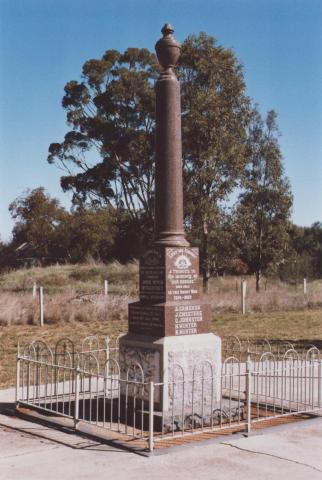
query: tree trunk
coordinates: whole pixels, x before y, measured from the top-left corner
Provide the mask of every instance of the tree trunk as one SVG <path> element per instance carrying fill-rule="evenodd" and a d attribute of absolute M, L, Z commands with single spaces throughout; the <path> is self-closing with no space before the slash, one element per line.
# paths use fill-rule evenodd
<path fill-rule="evenodd" d="M 260 290 L 261 271 L 262 269 L 262 237 L 263 233 L 262 222 L 262 214 L 259 229 L 259 233 L 258 252 L 257 264 L 256 275 L 256 292 L 259 292 Z"/>
<path fill-rule="evenodd" d="M 208 293 L 209 287 L 209 279 L 210 275 L 209 268 L 209 262 L 208 255 L 209 257 L 208 246 L 208 229 L 206 220 L 204 220 L 203 225 L 202 246 L 202 267 L 203 287 L 203 291 L 204 293 Z"/>
<path fill-rule="evenodd" d="M 256 270 L 256 292 L 259 292 L 260 290 L 261 273 L 261 272 L 259 269 L 257 272 Z"/>

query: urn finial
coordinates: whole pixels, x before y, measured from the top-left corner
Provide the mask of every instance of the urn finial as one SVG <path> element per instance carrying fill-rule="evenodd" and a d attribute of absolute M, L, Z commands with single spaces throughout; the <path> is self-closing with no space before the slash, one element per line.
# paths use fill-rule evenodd
<path fill-rule="evenodd" d="M 173 36 L 174 30 L 170 23 L 166 23 L 161 30 L 163 37 L 156 43 L 155 47 L 159 63 L 163 67 L 164 71 L 175 66 L 180 56 L 181 46 L 175 39 Z"/>
<path fill-rule="evenodd" d="M 163 35 L 164 36 L 168 35 L 172 35 L 174 33 L 174 29 L 171 24 L 167 23 L 162 27 L 161 31 Z"/>

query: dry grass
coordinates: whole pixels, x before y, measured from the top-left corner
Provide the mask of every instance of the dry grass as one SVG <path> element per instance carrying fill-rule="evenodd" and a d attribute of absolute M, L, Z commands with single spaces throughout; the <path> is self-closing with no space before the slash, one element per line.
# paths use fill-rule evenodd
<path fill-rule="evenodd" d="M 127 330 L 127 304 L 136 299 L 138 294 L 138 266 L 136 262 L 125 266 L 115 262 L 109 265 L 99 265 L 56 266 L 45 268 L 22 269 L 0 277 L 0 388 L 14 385 L 15 358 L 18 342 L 25 343 L 40 338 L 52 344 L 61 337 L 68 337 L 77 343 L 88 334 L 107 335 L 113 339 L 122 332 Z M 293 286 L 274 281 L 264 284 L 261 293 L 255 293 L 254 278 L 248 278 L 247 295 L 247 315 L 240 315 L 240 278 L 211 279 L 207 300 L 211 302 L 213 311 L 212 331 L 220 336 L 237 335 L 242 338 L 282 340 L 305 343 L 315 343 L 322 347 L 322 297 L 322 281 L 308 283 L 307 294 L 303 295 L 303 285 Z M 39 327 L 39 314 L 38 299 L 32 296 L 33 282 L 44 287 L 45 311 L 45 327 Z M 104 278 L 109 280 L 109 297 L 103 295 Z"/>
<path fill-rule="evenodd" d="M 259 312 L 269 312 L 310 309 L 322 307 L 322 281 L 318 280 L 307 283 L 307 293 L 303 294 L 303 284 L 291 285 L 275 280 L 268 281 L 264 280 L 260 292 L 256 292 L 254 277 L 247 277 L 246 305 L 246 309 L 248 313 Z M 209 299 L 215 312 L 239 312 L 241 308 L 240 278 L 236 277 L 228 277 L 211 279 L 209 289 L 208 299 Z"/>
<path fill-rule="evenodd" d="M 33 298 L 32 291 L 34 282 L 44 287 L 45 309 L 45 322 L 49 324 L 59 324 L 71 322 L 86 322 L 95 319 L 101 321 L 123 319 L 127 311 L 127 304 L 138 296 L 138 266 L 136 262 L 124 266 L 116 262 L 110 264 L 53 266 L 45 268 L 22 269 L 5 275 L 0 276 L 0 325 L 8 325 L 21 324 L 36 325 L 39 321 L 38 298 Z M 318 308 L 322 307 L 322 281 L 316 281 L 308 283 L 307 294 L 303 294 L 303 285 L 290 285 L 277 281 L 264 282 L 260 293 L 256 293 L 254 277 L 247 277 L 246 309 L 248 313 L 265 312 L 274 312 Z M 228 312 L 240 313 L 240 278 L 232 277 L 211 279 L 207 299 L 211 303 L 214 314 Z M 103 293 L 103 287 L 105 278 L 109 280 L 109 292 L 108 305 Z"/>
<path fill-rule="evenodd" d="M 43 267 L 26 268 L 14 271 L 8 274 L 4 274 L 0 276 L 0 293 L 32 293 L 33 284 L 41 285 L 48 294 L 61 293 L 68 293 L 69 295 L 103 293 L 103 283 L 106 278 L 109 282 L 110 292 L 119 294 L 126 293 L 131 294 L 136 292 L 138 279 L 138 262 L 133 262 L 126 265 L 122 265 L 118 262 L 113 262 L 107 265 L 100 263 L 96 264 L 74 265 L 60 265 L 41 268 Z"/>
<path fill-rule="evenodd" d="M 125 318 L 127 314 L 127 306 L 129 302 L 134 301 L 135 298 L 127 294 L 119 295 L 115 295 L 109 294 L 108 298 L 101 294 L 75 294 L 69 292 L 65 293 L 57 293 L 44 296 L 44 319 L 46 324 L 50 325 L 55 324 L 60 325 L 75 322 L 110 321 L 121 320 Z M 9 325 L 39 325 L 39 301 L 30 294 L 26 294 L 0 293 L 0 326 Z"/>
<path fill-rule="evenodd" d="M 244 316 L 234 313 L 227 313 L 215 314 L 211 326 L 213 332 L 221 336 L 237 335 L 242 339 L 260 339 L 267 338 L 273 341 L 280 340 L 287 340 L 294 344 L 314 344 L 322 349 L 322 310 L 317 310 L 249 314 Z M 118 334 L 128 331 L 125 311 L 120 319 L 105 318 L 99 321 L 93 316 L 91 321 L 85 322 L 72 321 L 65 323 L 60 323 L 58 328 L 54 324 L 41 327 L 34 325 L 14 325 L 1 327 L 0 336 L 0 388 L 13 386 L 15 377 L 15 358 L 18 343 L 26 344 L 36 339 L 41 339 L 53 346 L 57 340 L 63 337 L 67 337 L 74 341 L 76 345 L 80 345 L 80 341 L 88 335 L 93 334 L 110 337 L 113 346 Z"/>
<path fill-rule="evenodd" d="M 38 296 L 32 297 L 33 283 L 44 288 L 45 323 L 50 324 L 58 324 L 74 322 L 86 322 L 94 319 L 100 321 L 109 320 L 120 320 L 126 315 L 127 303 L 137 296 L 138 284 L 138 264 L 134 263 L 124 266 L 116 262 L 107 265 L 101 264 L 96 265 L 58 266 L 43 268 L 22 269 L 0 277 L 0 325 L 8 325 L 21 324 L 35 325 L 39 323 L 39 307 Z M 108 298 L 103 295 L 105 278 L 109 283 L 109 294 Z"/>

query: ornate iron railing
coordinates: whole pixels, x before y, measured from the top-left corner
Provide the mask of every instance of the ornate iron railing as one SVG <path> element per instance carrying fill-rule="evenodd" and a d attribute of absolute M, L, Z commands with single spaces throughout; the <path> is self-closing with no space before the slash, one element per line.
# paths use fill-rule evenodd
<path fill-rule="evenodd" d="M 75 430 L 86 424 L 95 428 L 97 437 L 102 431 L 115 432 L 117 438 L 129 437 L 141 440 L 141 448 L 152 451 L 156 442 L 161 442 L 166 438 L 231 428 L 250 431 L 254 423 L 267 419 L 303 413 L 313 413 L 322 409 L 322 359 L 320 350 L 312 345 L 299 351 L 287 342 L 275 348 L 266 340 L 255 345 L 233 337 L 224 341 L 223 350 L 224 354 L 220 372 L 209 362 L 197 363 L 188 376 L 182 365 L 174 364 L 166 383 L 152 381 L 145 378 L 142 366 L 136 361 L 124 368 L 118 362 L 118 344 L 112 347 L 108 339 L 91 336 L 85 338 L 78 349 L 70 339 L 60 339 L 52 349 L 40 339 L 20 348 L 17 355 L 16 401 L 18 406 L 25 406 L 53 416 L 61 416 L 72 420 Z M 160 406 L 166 397 L 167 408 Z"/>

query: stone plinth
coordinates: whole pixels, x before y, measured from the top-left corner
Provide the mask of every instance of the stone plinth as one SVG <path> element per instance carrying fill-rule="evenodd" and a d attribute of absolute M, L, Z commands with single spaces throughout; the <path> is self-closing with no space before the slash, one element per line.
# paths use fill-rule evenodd
<path fill-rule="evenodd" d="M 174 336 L 160 338 L 130 334 L 125 335 L 120 339 L 119 348 L 121 371 L 121 378 L 127 378 L 127 373 L 137 364 L 141 365 L 144 375 L 144 382 L 161 383 L 165 385 L 155 387 L 155 410 L 161 412 L 163 416 L 164 426 L 168 424 L 173 414 L 179 418 L 191 416 L 192 412 L 200 416 L 202 409 L 202 403 L 215 406 L 219 404 L 221 395 L 221 339 L 210 332 L 206 334 Z M 148 391 L 144 391 L 141 397 L 148 402 Z M 202 376 L 204 380 L 202 385 Z M 211 413 L 205 412 L 206 415 Z"/>

